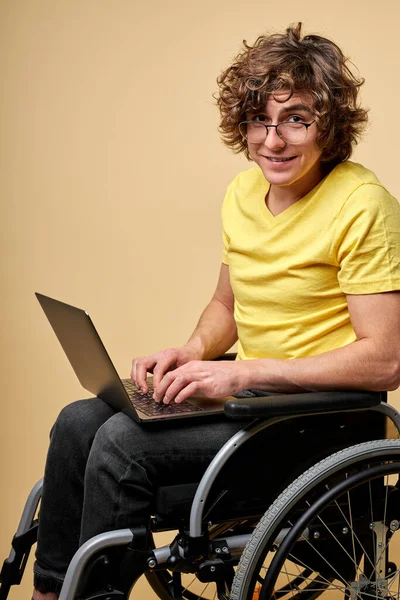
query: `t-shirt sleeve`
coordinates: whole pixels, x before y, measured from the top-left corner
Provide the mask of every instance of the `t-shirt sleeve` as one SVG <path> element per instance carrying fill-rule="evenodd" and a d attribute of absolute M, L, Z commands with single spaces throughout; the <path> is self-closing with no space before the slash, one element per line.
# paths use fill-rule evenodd
<path fill-rule="evenodd" d="M 222 257 L 222 263 L 229 265 L 229 258 L 228 254 L 229 248 L 229 243 L 230 241 L 228 236 L 224 230 L 223 228 L 222 233 L 223 244 Z"/>
<path fill-rule="evenodd" d="M 341 290 L 346 294 L 366 294 L 400 290 L 400 204 L 379 184 L 363 184 L 354 191 L 343 206 L 337 218 L 333 246 L 334 259 L 339 266 L 338 279 Z"/>
<path fill-rule="evenodd" d="M 227 189 L 222 207 L 221 213 L 222 219 L 222 239 L 223 243 L 222 258 L 222 263 L 229 265 L 229 255 L 230 237 L 228 232 L 229 226 L 232 201 L 233 186 L 234 182 L 231 182 Z"/>

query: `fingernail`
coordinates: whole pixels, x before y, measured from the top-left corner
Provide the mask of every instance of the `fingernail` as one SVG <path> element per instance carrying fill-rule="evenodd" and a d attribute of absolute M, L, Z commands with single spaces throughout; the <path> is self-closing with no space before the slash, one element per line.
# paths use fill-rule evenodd
<path fill-rule="evenodd" d="M 158 402 L 158 398 L 155 392 L 153 395 L 153 399 L 157 402 Z"/>

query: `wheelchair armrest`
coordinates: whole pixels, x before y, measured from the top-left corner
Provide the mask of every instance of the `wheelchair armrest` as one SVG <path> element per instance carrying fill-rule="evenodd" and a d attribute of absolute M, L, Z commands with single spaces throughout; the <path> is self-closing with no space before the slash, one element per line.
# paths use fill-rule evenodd
<path fill-rule="evenodd" d="M 368 408 L 375 406 L 386 400 L 386 392 L 353 391 L 338 391 L 312 392 L 289 394 L 280 394 L 261 397 L 233 399 L 226 402 L 224 411 L 227 416 L 234 419 L 253 418 L 268 418 L 291 415 L 296 416 L 320 413 L 326 413 Z"/>

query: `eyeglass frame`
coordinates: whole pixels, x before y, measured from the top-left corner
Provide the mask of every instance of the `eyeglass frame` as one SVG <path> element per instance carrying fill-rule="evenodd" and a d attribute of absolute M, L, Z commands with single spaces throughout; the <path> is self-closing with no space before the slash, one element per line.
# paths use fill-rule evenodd
<path fill-rule="evenodd" d="M 299 142 L 286 142 L 286 141 L 279 132 L 279 126 L 284 124 L 288 124 L 288 121 L 284 121 L 280 123 L 276 124 L 267 124 L 261 121 L 249 120 L 241 121 L 238 125 L 239 132 L 242 136 L 242 138 L 247 140 L 247 137 L 243 136 L 243 135 L 240 130 L 240 126 L 245 124 L 252 123 L 257 123 L 265 127 L 266 131 L 265 140 L 268 135 L 268 128 L 275 128 L 277 135 L 281 139 L 286 143 L 294 144 L 294 145 L 303 143 L 306 138 L 308 134 L 308 130 L 311 125 L 316 122 L 316 118 L 309 123 L 297 122 L 304 126 L 306 130 L 306 134 L 303 140 Z"/>

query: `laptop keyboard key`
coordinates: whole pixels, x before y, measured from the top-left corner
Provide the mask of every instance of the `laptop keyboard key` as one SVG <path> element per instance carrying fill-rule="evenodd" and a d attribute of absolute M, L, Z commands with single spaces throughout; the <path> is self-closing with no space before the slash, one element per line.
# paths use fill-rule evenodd
<path fill-rule="evenodd" d="M 134 407 L 138 409 L 146 415 L 149 416 L 156 416 L 164 414 L 172 414 L 170 415 L 192 412 L 202 412 L 203 409 L 189 402 L 185 401 L 179 404 L 173 403 L 168 405 L 156 403 L 153 398 L 153 388 L 151 384 L 149 384 L 149 390 L 145 395 L 129 380 L 122 380 L 125 388 Z"/>

